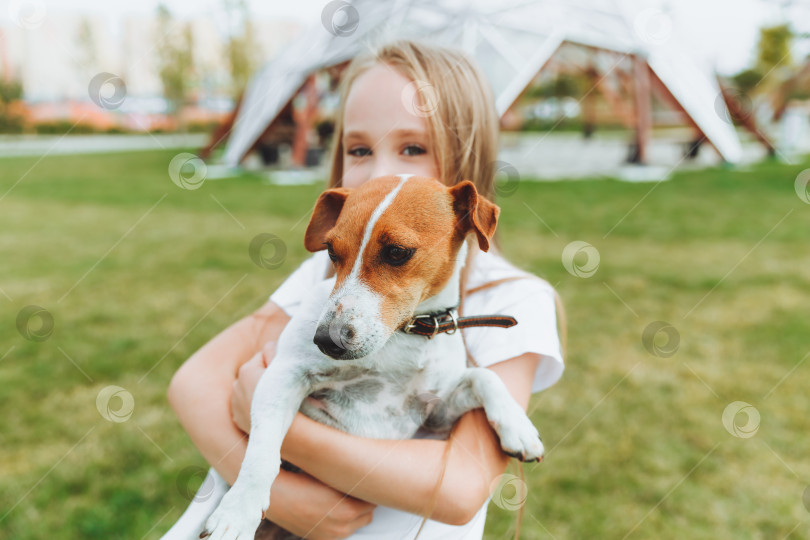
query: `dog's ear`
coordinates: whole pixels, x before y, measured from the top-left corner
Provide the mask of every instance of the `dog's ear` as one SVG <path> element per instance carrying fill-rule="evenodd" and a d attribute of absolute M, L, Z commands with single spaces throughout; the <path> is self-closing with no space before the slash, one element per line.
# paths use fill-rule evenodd
<path fill-rule="evenodd" d="M 457 226 L 464 235 L 473 229 L 476 233 L 480 249 L 488 252 L 490 241 L 494 233 L 497 224 L 500 208 L 479 194 L 471 181 L 465 180 L 449 188 L 449 192 L 453 200 L 453 207 L 457 220 Z"/>
<path fill-rule="evenodd" d="M 315 205 L 312 216 L 305 234 L 305 248 L 311 252 L 316 252 L 327 248 L 323 243 L 326 235 L 334 226 L 342 209 L 346 199 L 351 190 L 346 188 L 333 188 L 325 191 L 321 194 Z"/>

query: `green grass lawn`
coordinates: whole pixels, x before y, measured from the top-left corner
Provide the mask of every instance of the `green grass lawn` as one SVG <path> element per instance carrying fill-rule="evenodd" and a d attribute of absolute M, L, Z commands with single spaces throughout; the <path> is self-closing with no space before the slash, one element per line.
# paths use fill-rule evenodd
<path fill-rule="evenodd" d="M 807 449 L 810 442 L 810 337 L 810 206 L 797 197 L 793 181 L 805 165 L 762 164 L 740 172 L 722 169 L 680 173 L 662 184 L 629 184 L 603 180 L 521 184 L 501 203 L 500 241 L 512 261 L 555 283 L 567 306 L 569 326 L 568 366 L 561 382 L 534 397 L 530 409 L 548 450 L 545 462 L 524 467 L 529 488 L 522 528 L 522 539 L 722 538 L 755 539 L 808 538 L 810 526 Z M 0 538 L 159 538 L 187 506 L 189 469 L 206 465 L 167 406 L 166 389 L 172 374 L 187 357 L 228 324 L 257 308 L 306 255 L 302 241 L 310 208 L 322 186 L 276 187 L 249 177 L 207 182 L 192 192 L 172 184 L 166 170 L 175 151 L 120 154 L 0 159 L 0 269 Z M 276 269 L 258 268 L 247 252 L 252 238 L 261 233 L 275 234 L 286 242 L 286 260 Z M 563 249 L 574 240 L 588 242 L 599 252 L 599 266 L 591 277 L 576 277 L 562 265 Z M 114 384 L 134 398 L 134 412 L 125 422 L 102 419 L 96 401 L 100 391 Z M 53 318 L 52 334 L 43 341 L 26 340 L 18 329 L 18 314 L 28 305 L 42 306 Z M 491 504 L 486 539 L 510 538 L 518 514 Z M 733 436 L 750 417 L 741 412 L 724 428 L 723 411 L 735 400 L 748 403 L 760 414 L 756 432 Z M 645 341 L 641 336 L 657 320 L 671 325 Z M 589 262 L 582 252 L 572 262 L 581 266 Z M 509 487 L 501 495 L 515 503 Z M 124 402 L 114 397 L 113 411 Z"/>

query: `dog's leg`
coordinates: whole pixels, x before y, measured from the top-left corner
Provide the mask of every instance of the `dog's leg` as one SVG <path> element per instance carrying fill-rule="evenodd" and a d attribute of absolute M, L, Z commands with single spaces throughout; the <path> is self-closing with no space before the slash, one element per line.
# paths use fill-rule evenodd
<path fill-rule="evenodd" d="M 269 503 L 270 488 L 278 474 L 281 461 L 280 450 L 283 439 L 302 401 L 310 392 L 308 381 L 301 371 L 298 362 L 287 361 L 284 357 L 276 356 L 262 375 L 257 385 L 251 406 L 251 430 L 247 450 L 236 481 L 230 490 L 225 495 L 216 511 L 209 518 L 203 535 L 210 534 L 212 540 L 253 540 L 255 532 Z"/>
<path fill-rule="evenodd" d="M 523 461 L 539 461 L 543 457 L 544 449 L 537 430 L 518 403 L 513 398 L 504 384 L 495 372 L 483 367 L 465 369 L 457 387 L 452 390 L 445 403 L 444 412 L 453 421 L 466 412 L 479 407 L 483 407 L 489 422 L 498 435 L 504 452 Z"/>

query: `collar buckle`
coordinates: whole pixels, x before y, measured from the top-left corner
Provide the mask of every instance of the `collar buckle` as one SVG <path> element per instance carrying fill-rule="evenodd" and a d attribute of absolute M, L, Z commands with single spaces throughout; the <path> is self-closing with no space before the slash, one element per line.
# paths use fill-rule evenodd
<path fill-rule="evenodd" d="M 432 320 L 433 331 L 430 335 L 420 333 L 420 335 L 424 335 L 430 339 L 436 336 L 439 332 L 441 324 L 439 319 L 443 319 L 449 316 L 453 323 L 453 328 L 448 330 L 442 330 L 449 335 L 455 334 L 459 327 L 458 320 L 456 314 L 455 309 L 450 309 L 445 312 L 434 314 L 423 314 L 414 316 L 403 329 L 403 333 L 412 334 L 417 333 L 413 331 L 416 328 L 418 319 L 428 319 Z"/>
<path fill-rule="evenodd" d="M 420 315 L 415 315 L 408 323 L 403 329 L 403 332 L 409 334 L 414 334 L 413 330 L 416 326 L 416 321 L 419 319 L 430 319 L 430 318 L 434 319 L 436 329 L 438 329 L 438 321 L 436 321 L 434 316 L 429 314 L 424 314 Z"/>

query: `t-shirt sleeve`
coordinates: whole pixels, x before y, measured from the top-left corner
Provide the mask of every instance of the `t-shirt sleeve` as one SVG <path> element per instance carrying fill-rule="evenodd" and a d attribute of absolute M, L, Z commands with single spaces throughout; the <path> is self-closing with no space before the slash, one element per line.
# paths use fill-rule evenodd
<path fill-rule="evenodd" d="M 557 316 L 554 290 L 547 282 L 537 279 L 522 279 L 503 284 L 468 296 L 465 300 L 464 316 L 493 314 L 512 315 L 518 322 L 512 328 L 473 327 L 462 330 L 470 354 L 479 366 L 486 367 L 528 353 L 537 353 L 541 357 L 534 376 L 531 392 L 535 393 L 551 386 L 561 377 L 564 368 L 563 357 L 557 327 Z"/>
<path fill-rule="evenodd" d="M 324 279 L 326 268 L 324 262 L 323 252 L 318 252 L 302 262 L 302 263 L 281 285 L 275 292 L 270 295 L 269 299 L 279 306 L 292 318 L 307 293 L 318 283 Z"/>

